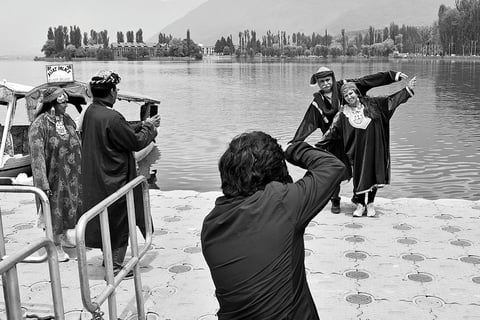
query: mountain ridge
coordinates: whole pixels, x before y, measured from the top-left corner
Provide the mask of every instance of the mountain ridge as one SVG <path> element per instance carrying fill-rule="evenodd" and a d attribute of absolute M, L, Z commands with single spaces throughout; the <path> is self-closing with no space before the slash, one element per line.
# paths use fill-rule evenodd
<path fill-rule="evenodd" d="M 360 1 L 342 0 L 329 1 L 325 0 L 253 0 L 208 0 L 189 12 L 183 17 L 164 27 L 160 32 L 184 39 L 188 28 L 193 40 L 204 45 L 214 45 L 222 36 L 226 37 L 232 35 L 234 43 L 238 42 L 238 33 L 245 30 L 255 30 L 258 38 L 265 34 L 269 30 L 274 33 L 278 31 L 285 31 L 289 34 L 296 32 L 324 34 L 326 29 L 330 35 L 339 35 L 342 29 L 349 31 L 364 30 L 371 26 L 375 28 L 383 28 L 389 26 L 392 21 L 398 25 L 431 26 L 438 18 L 438 10 L 441 4 L 451 7 L 455 5 L 455 0 L 380 0 L 364 0 Z M 158 32 L 148 40 L 155 42 L 158 37 Z"/>

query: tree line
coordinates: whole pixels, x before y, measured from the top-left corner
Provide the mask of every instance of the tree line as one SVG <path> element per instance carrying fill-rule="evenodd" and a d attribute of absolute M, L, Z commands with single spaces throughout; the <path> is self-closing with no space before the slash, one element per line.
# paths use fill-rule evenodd
<path fill-rule="evenodd" d="M 366 31 L 356 32 L 347 32 L 342 28 L 340 36 L 332 37 L 326 29 L 323 35 L 314 32 L 310 35 L 298 32 L 290 34 L 284 31 L 278 31 L 274 33 L 270 31 L 259 38 L 254 30 L 245 30 L 238 33 L 238 46 L 234 46 L 232 34 L 217 40 L 214 47 L 216 53 L 225 55 L 234 54 L 238 56 L 252 56 L 256 55 L 271 56 L 333 56 L 345 55 L 350 56 L 362 55 L 369 56 L 388 56 L 395 51 L 423 55 L 443 55 L 447 54 L 478 55 L 480 51 L 479 45 L 480 35 L 480 0 L 456 0 L 456 6 L 452 8 L 441 5 L 438 12 L 439 19 L 431 26 L 400 26 L 393 22 L 388 26 L 378 29 L 371 26 Z"/>
<path fill-rule="evenodd" d="M 99 60 L 114 60 L 114 55 L 113 47 L 110 44 L 109 34 L 107 30 L 97 31 L 92 29 L 89 34 L 86 32 L 82 33 L 79 27 L 75 26 L 68 27 L 60 25 L 56 27 L 49 27 L 47 33 L 47 39 L 41 50 L 47 58 L 54 57 L 69 60 L 73 58 L 95 58 Z M 202 49 L 190 38 L 190 30 L 187 30 L 185 39 L 175 38 L 170 35 L 159 33 L 157 47 L 155 51 L 155 56 L 193 57 L 197 59 L 201 59 L 203 55 Z M 118 44 L 127 43 L 135 43 L 140 44 L 144 43 L 143 38 L 143 32 L 141 28 L 135 32 L 129 29 L 125 34 L 121 31 L 117 32 L 116 39 Z M 123 56 L 129 60 L 144 59 L 150 55 L 148 48 L 143 48 L 139 47 L 125 52 Z"/>

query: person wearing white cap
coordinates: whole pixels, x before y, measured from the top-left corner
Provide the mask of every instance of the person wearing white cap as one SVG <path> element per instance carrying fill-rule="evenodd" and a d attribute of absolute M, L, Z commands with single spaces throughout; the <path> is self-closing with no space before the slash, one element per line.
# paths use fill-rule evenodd
<path fill-rule="evenodd" d="M 380 72 L 362 77 L 362 78 L 337 81 L 334 73 L 329 67 L 321 66 L 310 78 L 310 86 L 318 86 L 320 90 L 313 94 L 313 99 L 308 108 L 293 138 L 289 143 L 299 141 L 303 141 L 315 131 L 319 128 L 323 134 L 328 130 L 335 116 L 340 108 L 342 98 L 339 92 L 340 87 L 347 82 L 352 82 L 356 84 L 360 95 L 364 95 L 372 88 L 390 84 L 408 77 L 403 73 L 394 71 Z M 328 150 L 338 158 L 343 161 L 347 168 L 343 180 L 349 180 L 352 174 L 343 146 L 341 143 L 330 145 Z M 340 213 L 340 182 L 331 197 L 331 212 L 336 214 Z"/>
<path fill-rule="evenodd" d="M 357 87 L 354 83 L 347 83 L 342 86 L 340 91 L 346 103 L 338 113 L 329 129 L 315 146 L 326 149 L 330 144 L 342 144 L 350 164 L 347 165 L 353 169 L 353 178 L 354 196 L 352 200 L 357 206 L 352 216 L 359 217 L 366 212 L 368 217 L 376 216 L 374 201 L 378 188 L 390 183 L 390 171 L 391 167 L 390 154 L 390 121 L 397 107 L 405 102 L 414 95 L 413 89 L 417 79 L 413 77 L 404 88 L 393 94 L 383 97 L 377 97 L 361 96 Z M 365 198 L 368 193 L 367 205 L 365 202 Z"/>

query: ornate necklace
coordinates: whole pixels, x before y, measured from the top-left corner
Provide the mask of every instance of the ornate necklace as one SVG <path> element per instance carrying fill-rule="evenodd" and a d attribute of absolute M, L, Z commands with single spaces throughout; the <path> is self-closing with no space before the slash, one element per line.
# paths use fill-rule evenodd
<path fill-rule="evenodd" d="M 56 130 L 59 135 L 63 135 L 62 136 L 67 134 L 66 128 L 65 128 L 63 120 L 63 116 L 56 116 L 55 118 Z"/>
<path fill-rule="evenodd" d="M 363 106 L 359 107 L 361 108 L 356 108 L 352 109 L 352 114 L 353 118 L 352 121 L 356 124 L 361 124 L 363 121 L 364 117 Z"/>

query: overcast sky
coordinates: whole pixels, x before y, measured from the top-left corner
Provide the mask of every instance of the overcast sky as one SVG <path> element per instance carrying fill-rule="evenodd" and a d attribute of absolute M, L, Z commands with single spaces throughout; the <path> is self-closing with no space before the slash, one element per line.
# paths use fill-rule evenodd
<path fill-rule="evenodd" d="M 20 55 L 43 56 L 41 49 L 47 38 L 48 27 L 55 27 L 59 25 L 80 27 L 82 34 L 93 29 L 97 31 L 108 30 L 110 42 L 116 42 L 116 32 L 121 31 L 125 33 L 130 30 L 136 31 L 142 27 L 144 41 L 147 40 L 158 32 L 164 27 L 208 0 L 80 0 L 75 1 L 71 0 L 0 0 L 0 11 L 3 15 L 0 19 L 0 56 L 9 55 Z"/>

